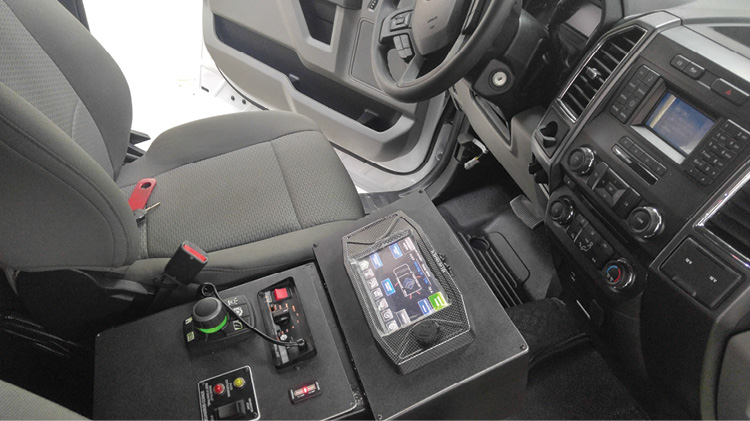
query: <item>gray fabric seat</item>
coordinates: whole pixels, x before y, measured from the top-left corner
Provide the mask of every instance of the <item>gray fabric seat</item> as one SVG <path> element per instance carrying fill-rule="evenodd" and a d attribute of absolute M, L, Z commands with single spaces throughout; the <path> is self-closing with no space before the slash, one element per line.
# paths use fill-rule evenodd
<path fill-rule="evenodd" d="M 86 418 L 55 403 L 18 387 L 12 384 L 0 381 L 0 420 L 85 420 Z"/>
<path fill-rule="evenodd" d="M 158 275 L 181 242 L 188 239 L 209 252 L 209 264 L 197 280 L 226 284 L 284 269 L 312 257 L 312 244 L 341 224 L 363 216 L 362 206 L 353 184 L 331 146 L 312 121 L 293 113 L 275 112 L 241 113 L 197 121 L 170 130 L 157 137 L 146 155 L 132 163 L 123 165 L 129 138 L 132 115 L 129 88 L 118 66 L 82 25 L 54 0 L 0 0 L 0 157 L 2 201 L 0 205 L 0 267 L 23 271 L 44 271 L 67 269 L 113 272 L 132 280 L 148 280 Z M 137 180 L 154 177 L 158 182 L 147 204 L 162 202 L 141 225 L 137 224 L 127 202 Z"/>

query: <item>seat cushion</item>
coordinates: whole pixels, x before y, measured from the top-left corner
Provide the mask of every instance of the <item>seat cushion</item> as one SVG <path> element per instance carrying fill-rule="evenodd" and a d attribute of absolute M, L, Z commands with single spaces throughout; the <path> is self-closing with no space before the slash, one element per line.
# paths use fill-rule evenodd
<path fill-rule="evenodd" d="M 146 156 L 122 169 L 118 182 L 134 183 L 141 178 L 154 177 L 158 182 L 147 204 L 161 203 L 141 224 L 141 260 L 153 260 L 149 262 L 137 262 L 129 273 L 138 272 L 138 278 L 163 269 L 164 259 L 169 258 L 184 240 L 191 241 L 210 253 L 211 264 L 205 273 L 249 275 L 262 274 L 311 256 L 313 239 L 330 229 L 328 224 L 361 218 L 363 211 L 356 189 L 330 144 L 308 119 L 291 113 L 275 112 L 254 112 L 237 114 L 198 121 L 172 130 L 157 138 Z M 239 247 L 285 235 L 286 240 L 277 240 L 254 250 L 255 256 L 243 256 Z M 123 186 L 124 195 L 129 196 L 135 185 Z"/>
<path fill-rule="evenodd" d="M 86 419 L 78 414 L 48 400 L 11 384 L 6 382 L 0 381 L 0 419 L 6 420 L 81 420 Z"/>

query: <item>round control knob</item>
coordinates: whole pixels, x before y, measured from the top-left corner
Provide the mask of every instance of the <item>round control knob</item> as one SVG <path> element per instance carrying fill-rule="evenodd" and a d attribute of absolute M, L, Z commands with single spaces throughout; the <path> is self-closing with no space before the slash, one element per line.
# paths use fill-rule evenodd
<path fill-rule="evenodd" d="M 604 267 L 603 272 L 604 278 L 608 285 L 616 290 L 623 290 L 632 285 L 635 277 L 633 269 L 629 262 L 625 259 L 619 259 L 608 262 Z"/>
<path fill-rule="evenodd" d="M 571 200 L 564 197 L 554 201 L 550 206 L 550 218 L 555 222 L 561 225 L 565 225 L 571 222 L 575 215 L 575 207 Z"/>
<path fill-rule="evenodd" d="M 642 238 L 647 239 L 653 237 L 661 232 L 664 227 L 663 219 L 660 213 L 656 208 L 650 207 L 639 207 L 632 211 L 628 219 L 628 224 L 632 233 Z"/>
<path fill-rule="evenodd" d="M 594 151 L 587 147 L 580 147 L 573 150 L 568 157 L 568 165 L 572 171 L 579 175 L 584 175 L 588 174 L 593 170 L 596 159 Z"/>
<path fill-rule="evenodd" d="M 211 297 L 206 297 L 197 302 L 193 308 L 192 315 L 195 328 L 199 331 L 208 335 L 222 330 L 227 324 L 229 317 L 221 302 L 217 298 Z"/>

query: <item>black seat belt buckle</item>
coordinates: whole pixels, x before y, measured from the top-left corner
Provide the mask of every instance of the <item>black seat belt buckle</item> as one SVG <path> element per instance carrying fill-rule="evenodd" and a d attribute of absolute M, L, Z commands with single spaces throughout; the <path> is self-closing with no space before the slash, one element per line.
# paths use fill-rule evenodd
<path fill-rule="evenodd" d="M 166 265 L 164 271 L 165 275 L 173 279 L 182 284 L 188 284 L 201 272 L 207 263 L 207 253 L 194 244 L 188 241 L 184 241 Z"/>

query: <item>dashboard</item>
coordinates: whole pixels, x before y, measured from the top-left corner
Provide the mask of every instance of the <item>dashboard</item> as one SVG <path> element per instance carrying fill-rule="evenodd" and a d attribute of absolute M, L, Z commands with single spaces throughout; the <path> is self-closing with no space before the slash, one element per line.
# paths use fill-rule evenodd
<path fill-rule="evenodd" d="M 750 329 L 750 187 L 750 55 L 748 31 L 750 12 L 735 2 L 718 3 L 713 11 L 698 1 L 697 5 L 645 14 L 625 21 L 605 34 L 585 56 L 543 116 L 533 133 L 532 154 L 548 174 L 548 182 L 538 184 L 549 195 L 545 223 L 562 257 L 556 264 L 562 282 L 574 292 L 578 305 L 619 353 L 627 366 L 658 381 L 694 415 L 710 418 L 738 416 L 748 403 L 725 386 L 750 373 L 721 371 L 736 357 L 730 351 L 734 339 Z"/>

